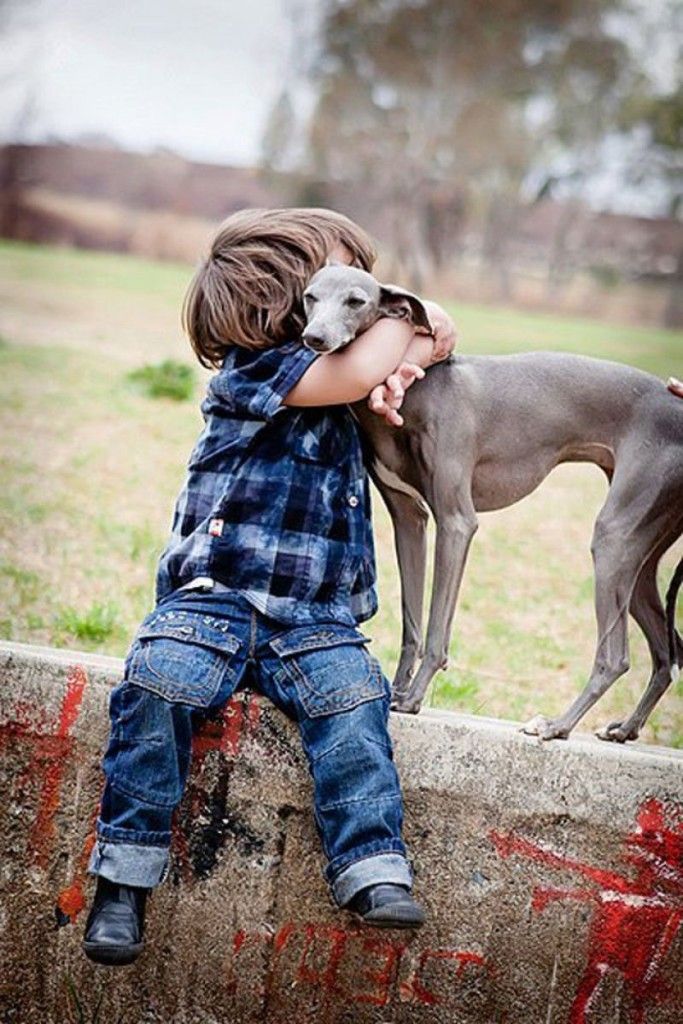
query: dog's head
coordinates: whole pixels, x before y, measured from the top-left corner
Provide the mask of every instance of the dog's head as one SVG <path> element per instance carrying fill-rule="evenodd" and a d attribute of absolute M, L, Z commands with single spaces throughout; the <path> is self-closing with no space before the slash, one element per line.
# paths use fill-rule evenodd
<path fill-rule="evenodd" d="M 425 306 L 417 296 L 397 286 L 380 284 L 369 272 L 341 263 L 330 263 L 317 272 L 310 280 L 303 296 L 306 325 L 302 335 L 303 344 L 315 352 L 328 353 L 342 348 L 381 317 L 391 317 L 411 320 L 416 327 L 421 327 L 432 333 Z"/>

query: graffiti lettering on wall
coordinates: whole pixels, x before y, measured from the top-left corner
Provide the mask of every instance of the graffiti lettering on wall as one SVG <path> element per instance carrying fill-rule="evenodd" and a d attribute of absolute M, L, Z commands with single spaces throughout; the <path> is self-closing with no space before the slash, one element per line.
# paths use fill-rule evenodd
<path fill-rule="evenodd" d="M 570 871 L 589 883 L 579 888 L 534 887 L 532 895 L 532 911 L 539 914 L 554 902 L 572 900 L 593 908 L 589 931 L 587 963 L 572 1004 L 569 1024 L 588 1024 L 592 1021 L 591 1010 L 598 997 L 601 985 L 608 972 L 616 972 L 623 980 L 631 1010 L 631 1024 L 643 1024 L 647 1009 L 673 997 L 662 974 L 665 960 L 683 925 L 683 806 L 650 798 L 638 809 L 634 830 L 626 837 L 622 858 L 629 868 L 624 874 L 601 869 L 556 852 L 511 833 L 490 832 L 490 837 L 502 858 L 517 856 L 554 869 Z"/>
<path fill-rule="evenodd" d="M 491 968 L 478 951 L 443 948 L 416 950 L 401 942 L 379 937 L 363 929 L 346 929 L 328 924 L 287 922 L 276 932 L 236 932 L 233 937 L 230 990 L 236 994 L 242 973 L 240 969 L 246 956 L 259 957 L 266 951 L 267 965 L 260 990 L 249 994 L 261 1000 L 275 990 L 286 992 L 301 986 L 313 986 L 338 1003 L 368 1004 L 382 1007 L 396 1001 L 422 1006 L 449 1005 L 465 987 L 474 988 L 487 983 Z M 244 970 L 244 976 L 258 976 L 259 972 Z"/>

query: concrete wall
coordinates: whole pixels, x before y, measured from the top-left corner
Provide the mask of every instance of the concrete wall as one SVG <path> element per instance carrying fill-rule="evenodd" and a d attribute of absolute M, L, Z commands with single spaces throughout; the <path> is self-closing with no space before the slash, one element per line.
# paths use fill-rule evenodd
<path fill-rule="evenodd" d="M 177 817 L 172 873 L 151 900 L 146 951 L 136 965 L 116 970 L 93 966 L 79 953 L 85 906 L 93 883 L 85 871 L 102 779 L 98 765 L 108 732 L 107 691 L 119 678 L 121 663 L 115 659 L 8 644 L 0 644 L 0 851 L 2 962 L 0 1018 L 4 1024 L 64 1024 L 71 1021 L 141 1024 L 229 1024 L 302 1022 L 412 1024 L 680 1024 L 683 1013 L 683 758 L 678 751 L 634 745 L 620 748 L 585 737 L 547 744 L 518 733 L 512 725 L 468 716 L 426 712 L 415 718 L 393 716 L 392 729 L 406 801 L 406 837 L 414 862 L 417 895 L 429 911 L 428 925 L 417 933 L 381 932 L 359 926 L 332 906 L 320 873 L 322 862 L 311 814 L 311 787 L 294 728 L 266 702 L 245 693 L 196 735 L 192 778 Z"/>

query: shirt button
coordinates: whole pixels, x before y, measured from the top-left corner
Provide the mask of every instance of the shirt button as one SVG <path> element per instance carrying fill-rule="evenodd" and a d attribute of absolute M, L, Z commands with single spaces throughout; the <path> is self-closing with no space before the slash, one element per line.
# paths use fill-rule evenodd
<path fill-rule="evenodd" d="M 355 495 L 350 495 L 348 498 L 348 504 L 353 508 L 357 507 L 359 503 L 359 498 Z"/>

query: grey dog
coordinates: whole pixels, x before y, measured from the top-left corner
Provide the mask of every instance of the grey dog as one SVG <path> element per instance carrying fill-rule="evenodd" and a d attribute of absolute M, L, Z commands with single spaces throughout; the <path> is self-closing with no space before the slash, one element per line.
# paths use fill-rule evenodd
<path fill-rule="evenodd" d="M 560 717 L 550 720 L 537 715 L 523 729 L 544 739 L 566 738 L 585 713 L 629 667 L 627 625 L 629 610 L 647 638 L 652 660 L 652 675 L 635 711 L 623 722 L 612 722 L 597 732 L 602 739 L 622 742 L 635 739 L 651 711 L 683 664 L 683 643 L 674 626 L 675 597 L 683 579 L 683 558 L 674 573 L 663 609 L 655 578 L 661 557 L 683 532 L 683 400 L 655 376 L 622 364 L 564 353 L 535 352 L 503 356 L 452 356 L 428 369 L 425 379 L 407 390 L 402 410 L 405 426 L 393 428 L 359 401 L 352 408 L 373 450 L 371 472 L 392 517 L 402 590 L 403 633 L 401 653 L 393 685 L 393 709 L 416 714 L 435 671 L 446 666 L 452 620 L 470 543 L 478 527 L 477 513 L 507 507 L 532 492 L 558 463 L 573 461 L 594 462 L 604 471 L 611 486 L 595 525 L 592 544 L 598 640 L 593 667 L 585 689 Z M 399 288 L 379 284 L 368 272 L 341 264 L 330 264 L 313 275 L 303 296 L 307 321 L 301 341 L 319 353 L 339 349 L 382 316 L 409 317 L 415 325 L 431 329 L 425 308 L 418 297 Z M 434 577 L 426 640 L 422 643 L 422 612 L 426 559 L 426 526 L 430 510 L 436 522 Z"/>

